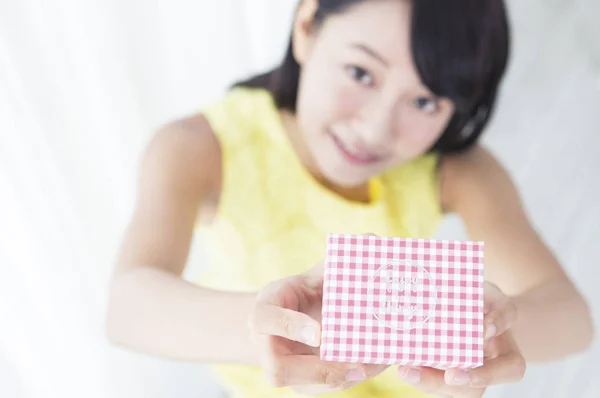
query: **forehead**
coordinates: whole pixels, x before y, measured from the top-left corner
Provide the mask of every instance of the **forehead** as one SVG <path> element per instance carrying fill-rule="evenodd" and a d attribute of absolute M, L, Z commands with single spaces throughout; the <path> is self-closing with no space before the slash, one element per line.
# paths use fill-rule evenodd
<path fill-rule="evenodd" d="M 358 3 L 340 14 L 333 15 L 327 19 L 321 33 L 329 40 L 338 44 L 358 43 L 367 45 L 375 51 L 392 61 L 406 60 L 410 47 L 411 2 L 404 0 L 371 0 Z"/>

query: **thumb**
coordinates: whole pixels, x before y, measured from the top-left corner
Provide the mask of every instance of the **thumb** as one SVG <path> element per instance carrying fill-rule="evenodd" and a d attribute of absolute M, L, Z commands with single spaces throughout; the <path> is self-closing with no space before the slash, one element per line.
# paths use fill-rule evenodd
<path fill-rule="evenodd" d="M 316 320 L 305 314 L 270 304 L 258 304 L 254 309 L 250 315 L 248 323 L 250 328 L 254 333 L 259 334 L 277 336 L 302 343 L 317 348 L 320 344 L 320 324 Z"/>

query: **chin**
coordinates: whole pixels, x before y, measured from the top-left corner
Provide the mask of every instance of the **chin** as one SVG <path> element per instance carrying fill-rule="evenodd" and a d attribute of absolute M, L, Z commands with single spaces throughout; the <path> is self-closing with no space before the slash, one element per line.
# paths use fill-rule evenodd
<path fill-rule="evenodd" d="M 335 147 L 326 148 L 331 145 L 331 142 L 326 142 L 320 147 L 313 153 L 316 160 L 316 164 L 322 176 L 330 183 L 342 188 L 351 188 L 360 186 L 367 183 L 372 177 L 376 176 L 381 165 L 360 166 L 348 164 L 347 162 L 340 158 Z"/>

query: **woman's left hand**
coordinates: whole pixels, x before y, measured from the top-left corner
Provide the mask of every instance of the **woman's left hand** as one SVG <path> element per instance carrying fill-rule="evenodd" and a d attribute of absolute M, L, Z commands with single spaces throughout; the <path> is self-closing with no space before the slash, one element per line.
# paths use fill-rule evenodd
<path fill-rule="evenodd" d="M 484 350 L 485 361 L 483 366 L 471 370 L 452 369 L 444 371 L 432 368 L 418 367 L 400 367 L 397 374 L 401 379 L 422 391 L 442 397 L 471 398 L 477 398 L 482 397 L 487 387 L 492 385 L 510 383 L 521 380 L 525 375 L 526 363 L 512 334 L 510 328 L 516 320 L 517 313 L 515 303 L 508 297 L 502 293 L 498 287 L 490 283 L 485 283 L 485 328 L 486 332 Z"/>

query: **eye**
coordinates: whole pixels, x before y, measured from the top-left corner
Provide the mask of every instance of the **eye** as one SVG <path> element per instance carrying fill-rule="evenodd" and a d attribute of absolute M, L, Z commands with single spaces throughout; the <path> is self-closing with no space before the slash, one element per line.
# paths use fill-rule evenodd
<path fill-rule="evenodd" d="M 413 102 L 415 106 L 426 113 L 431 114 L 437 112 L 439 108 L 439 102 L 437 99 L 428 97 L 419 97 L 413 100 Z"/>
<path fill-rule="evenodd" d="M 362 84 L 369 86 L 373 84 L 373 78 L 371 74 L 363 68 L 351 65 L 346 68 L 347 72 L 348 72 L 352 79 Z"/>

